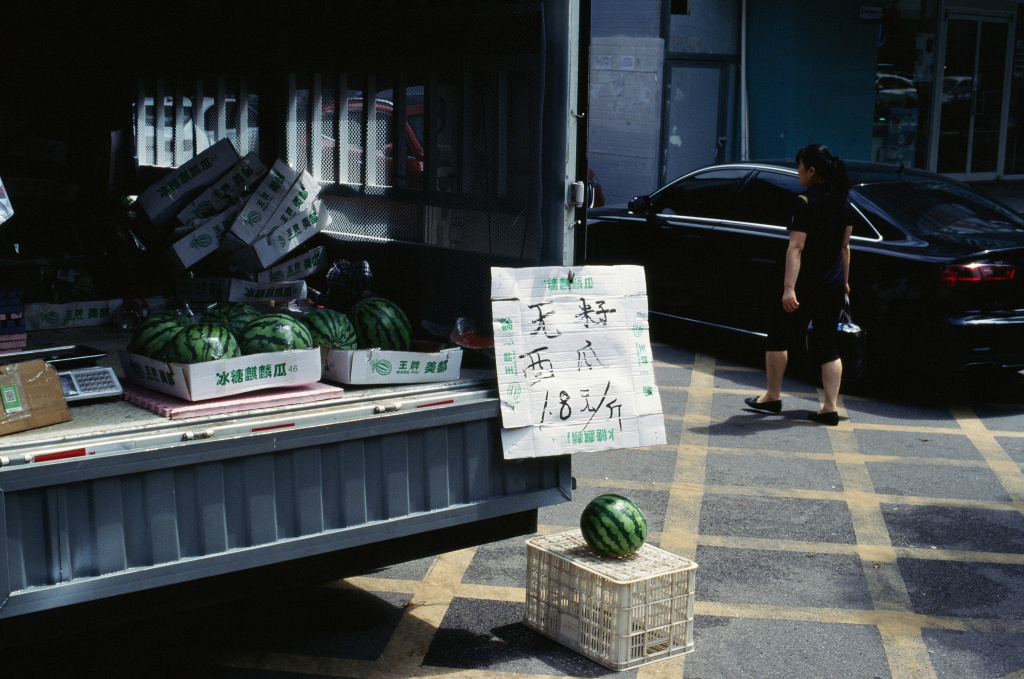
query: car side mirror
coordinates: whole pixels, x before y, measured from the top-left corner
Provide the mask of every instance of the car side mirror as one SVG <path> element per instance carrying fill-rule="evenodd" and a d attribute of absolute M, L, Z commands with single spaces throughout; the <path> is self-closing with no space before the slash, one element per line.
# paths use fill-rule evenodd
<path fill-rule="evenodd" d="M 629 201 L 627 206 L 629 211 L 635 213 L 640 214 L 646 217 L 649 215 L 652 206 L 650 197 L 646 195 L 635 197 Z"/>

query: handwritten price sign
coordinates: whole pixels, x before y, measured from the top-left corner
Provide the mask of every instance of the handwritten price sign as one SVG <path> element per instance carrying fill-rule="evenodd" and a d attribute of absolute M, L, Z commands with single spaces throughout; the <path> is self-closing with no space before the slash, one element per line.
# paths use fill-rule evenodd
<path fill-rule="evenodd" d="M 505 457 L 511 459 L 665 444 L 666 440 L 660 397 L 655 380 L 649 333 L 646 287 L 643 268 L 638 266 L 568 268 L 563 267 L 493 268 L 491 298 L 496 359 L 503 423 L 502 435 Z"/>

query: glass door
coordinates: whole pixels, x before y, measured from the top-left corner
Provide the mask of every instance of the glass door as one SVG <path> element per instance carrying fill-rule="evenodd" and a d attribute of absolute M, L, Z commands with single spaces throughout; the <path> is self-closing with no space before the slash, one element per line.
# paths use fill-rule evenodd
<path fill-rule="evenodd" d="M 999 170 L 1000 150 L 1005 141 L 1002 134 L 1007 50 L 1010 24 L 1006 19 L 952 15 L 947 21 L 944 67 L 941 88 L 941 104 L 937 156 L 937 172 L 945 174 L 960 175 L 971 178 L 994 177 Z"/>

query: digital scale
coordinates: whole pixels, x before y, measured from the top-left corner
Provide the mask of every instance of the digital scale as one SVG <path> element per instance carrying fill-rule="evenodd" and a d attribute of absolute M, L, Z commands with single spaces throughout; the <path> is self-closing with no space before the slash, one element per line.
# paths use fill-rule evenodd
<path fill-rule="evenodd" d="M 123 389 L 113 369 L 105 366 L 96 366 L 85 368 L 80 368 L 67 371 L 58 371 L 66 401 L 69 402 L 87 399 L 95 399 L 122 395 Z"/>
<path fill-rule="evenodd" d="M 40 359 L 46 361 L 56 370 L 60 379 L 66 401 L 70 402 L 118 396 L 122 395 L 123 389 L 113 369 L 108 367 L 95 365 L 96 361 L 106 355 L 104 352 L 79 345 L 66 346 L 24 351 L 0 355 L 0 361 L 14 363 Z"/>

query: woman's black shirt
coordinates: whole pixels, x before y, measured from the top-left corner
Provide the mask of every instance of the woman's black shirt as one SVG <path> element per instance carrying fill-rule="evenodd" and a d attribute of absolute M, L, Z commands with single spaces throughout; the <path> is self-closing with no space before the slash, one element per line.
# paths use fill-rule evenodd
<path fill-rule="evenodd" d="M 801 259 L 801 265 L 796 286 L 797 292 L 804 290 L 818 290 L 830 288 L 843 288 L 844 282 L 841 253 L 846 227 L 852 223 L 850 206 L 848 200 L 839 198 L 828 192 L 822 184 L 814 184 L 796 198 L 789 230 L 807 233 Z"/>

